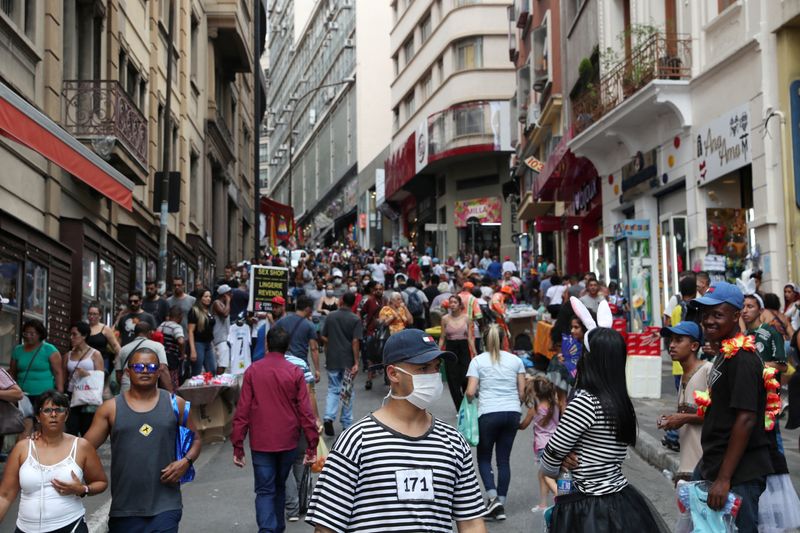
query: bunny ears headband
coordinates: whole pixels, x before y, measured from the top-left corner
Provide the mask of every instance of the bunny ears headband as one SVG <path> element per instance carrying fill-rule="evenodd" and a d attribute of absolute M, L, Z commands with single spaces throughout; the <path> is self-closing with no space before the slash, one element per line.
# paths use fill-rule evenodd
<path fill-rule="evenodd" d="M 736 281 L 737 286 L 742 292 L 744 296 L 750 296 L 756 299 L 762 309 L 765 307 L 761 296 L 757 294 L 756 289 L 755 279 L 751 277 L 745 282 L 738 279 Z"/>
<path fill-rule="evenodd" d="M 599 327 L 604 328 L 611 328 L 613 324 L 613 317 L 608 302 L 604 301 L 599 304 L 597 314 L 597 323 L 592 317 L 590 312 L 584 304 L 577 298 L 573 296 L 569 299 L 574 312 L 584 325 L 587 331 L 584 337 L 584 344 L 587 350 L 589 350 L 589 339 L 591 332 Z"/>

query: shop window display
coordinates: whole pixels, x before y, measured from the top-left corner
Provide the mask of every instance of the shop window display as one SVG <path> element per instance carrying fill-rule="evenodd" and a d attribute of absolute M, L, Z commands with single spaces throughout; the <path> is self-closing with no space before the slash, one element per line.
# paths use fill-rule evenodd
<path fill-rule="evenodd" d="M 12 261 L 8 262 L 0 262 L 0 294 L 10 302 L 4 305 L 0 314 L 0 365 L 8 367 L 11 350 L 19 341 L 20 310 L 19 305 L 19 276 L 20 266 L 18 262 Z"/>

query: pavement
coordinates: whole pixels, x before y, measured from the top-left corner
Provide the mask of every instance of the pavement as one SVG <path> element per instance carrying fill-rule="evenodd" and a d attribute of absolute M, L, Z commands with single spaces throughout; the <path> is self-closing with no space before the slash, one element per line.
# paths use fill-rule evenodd
<path fill-rule="evenodd" d="M 207 444 L 196 464 L 197 476 L 195 481 L 183 486 L 184 513 L 180 532 L 251 532 L 256 530 L 252 470 L 249 462 L 243 470 L 232 465 L 232 450 L 230 442 Z M 652 503 L 668 524 L 674 524 L 677 518 L 673 486 L 662 471 L 676 469 L 678 455 L 661 447 L 662 432 L 655 427 L 655 420 L 662 414 L 671 412 L 677 402 L 669 366 L 665 360 L 662 398 L 657 400 L 634 400 L 639 422 L 639 437 L 635 451 L 631 450 L 623 466 L 625 475 Z M 529 511 L 539 500 L 535 463 L 532 450 L 533 433 L 530 429 L 518 434 L 511 455 L 512 479 L 506 508 L 508 519 L 502 522 L 487 521 L 487 529 L 491 532 L 526 533 L 543 531 L 542 516 Z M 364 376 L 359 374 L 354 389 L 354 418 L 358 419 L 378 408 L 387 390 L 378 378 L 372 391 L 364 391 Z M 104 533 L 111 493 L 107 493 L 84 500 L 91 533 Z M 800 453 L 797 448 L 799 431 L 783 432 L 790 469 L 796 487 L 800 486 Z M 447 423 L 456 424 L 456 413 L 451 399 L 445 387 L 445 393 L 431 411 Z M 13 533 L 17 507 L 15 502 L 0 527 L 0 533 Z M 309 532 L 310 526 L 303 522 L 287 524 L 287 533 Z M 324 373 L 323 380 L 316 388 L 322 411 L 327 386 Z M 108 468 L 110 456 L 107 443 L 99 450 L 104 464 Z M 331 447 L 335 438 L 326 437 L 326 441 Z M 337 423 L 335 427 L 338 435 L 342 427 Z"/>

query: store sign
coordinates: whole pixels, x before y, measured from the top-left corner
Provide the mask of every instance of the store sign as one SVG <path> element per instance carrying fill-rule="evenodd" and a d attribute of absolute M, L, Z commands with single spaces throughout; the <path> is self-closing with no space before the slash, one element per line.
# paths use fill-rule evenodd
<path fill-rule="evenodd" d="M 525 163 L 531 170 L 535 172 L 540 173 L 544 170 L 545 163 L 532 156 L 525 159 Z"/>
<path fill-rule="evenodd" d="M 703 259 L 703 270 L 707 272 L 726 272 L 726 256 L 722 255 L 707 254 Z"/>
<path fill-rule="evenodd" d="M 614 236 L 615 240 L 629 237 L 636 238 L 650 238 L 650 221 L 645 219 L 637 220 L 626 219 L 621 222 L 614 225 Z"/>
<path fill-rule="evenodd" d="M 416 173 L 420 173 L 428 164 L 428 148 L 429 144 L 428 125 L 427 119 L 424 119 L 419 125 L 416 131 L 415 150 L 415 167 Z"/>
<path fill-rule="evenodd" d="M 599 190 L 598 182 L 599 178 L 596 177 L 587 183 L 574 195 L 573 204 L 574 213 L 577 214 L 588 209 L 594 199 L 597 195 Z"/>
<path fill-rule="evenodd" d="M 700 129 L 697 136 L 697 145 L 698 177 L 701 182 L 708 183 L 720 177 L 751 163 L 749 103 L 745 103 L 712 121 Z"/>
<path fill-rule="evenodd" d="M 276 296 L 280 296 L 286 299 L 288 294 L 289 276 L 289 272 L 288 268 L 281 267 L 253 265 L 252 269 L 250 291 L 250 304 L 248 309 L 254 312 L 269 312 L 273 309 L 271 300 Z"/>
<path fill-rule="evenodd" d="M 477 219 L 482 224 L 499 224 L 502 222 L 501 207 L 501 200 L 497 197 L 486 197 L 482 198 L 460 201 L 455 201 L 455 209 L 454 218 L 456 227 L 467 227 L 468 219 L 473 218 Z"/>

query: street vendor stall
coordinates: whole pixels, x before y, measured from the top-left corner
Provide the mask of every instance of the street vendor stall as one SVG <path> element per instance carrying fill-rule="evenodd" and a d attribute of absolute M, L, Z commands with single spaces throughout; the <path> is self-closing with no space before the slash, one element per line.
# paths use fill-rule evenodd
<path fill-rule="evenodd" d="M 198 376 L 187 381 L 175 392 L 180 396 L 191 403 L 191 417 L 199 435 L 204 443 L 213 442 L 223 442 L 228 438 L 232 430 L 232 420 L 235 407 L 238 401 L 240 391 L 241 377 L 228 374 L 224 374 L 220 376 Z"/>
<path fill-rule="evenodd" d="M 536 327 L 537 312 L 532 306 L 521 304 L 509 306 L 507 317 L 507 324 L 509 328 L 510 337 L 509 341 L 512 348 L 515 346 L 517 337 L 524 334 L 528 335 L 529 339 L 533 341 L 534 334 Z"/>

